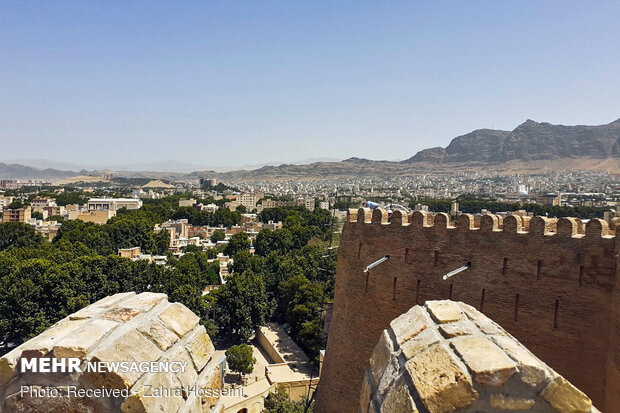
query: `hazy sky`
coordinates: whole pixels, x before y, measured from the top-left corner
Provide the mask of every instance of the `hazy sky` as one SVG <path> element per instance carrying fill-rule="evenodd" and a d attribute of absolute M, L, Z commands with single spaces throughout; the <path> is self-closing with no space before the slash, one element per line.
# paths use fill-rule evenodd
<path fill-rule="evenodd" d="M 527 119 L 566 124 L 602 124 L 620 118 L 620 2 L 598 1 L 340 1 L 40 1 L 0 0 L 0 159 L 43 158 L 83 164 L 143 163 L 170 160 L 194 163 L 205 167 L 299 160 L 311 157 L 405 159 L 424 147 L 447 145 L 451 138 L 480 127 L 512 129 Z"/>

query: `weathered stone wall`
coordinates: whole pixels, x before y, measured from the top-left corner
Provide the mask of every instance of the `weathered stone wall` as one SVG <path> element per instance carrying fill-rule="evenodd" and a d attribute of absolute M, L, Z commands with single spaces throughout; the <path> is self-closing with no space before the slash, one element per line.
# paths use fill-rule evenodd
<path fill-rule="evenodd" d="M 44 332 L 0 358 L 0 412 L 117 412 L 217 412 L 221 410 L 221 403 L 218 397 L 187 391 L 188 387 L 218 389 L 222 388 L 224 359 L 214 358 L 214 347 L 203 326 L 198 325 L 199 318 L 182 304 L 168 302 L 165 294 L 151 293 L 121 293 L 103 299 L 62 320 Z M 187 362 L 185 371 L 177 373 L 151 372 L 142 373 L 134 371 L 126 373 L 100 372 L 87 372 L 85 366 L 88 362 L 105 361 L 149 362 L 164 361 Z M 82 373 L 21 373 L 20 358 L 30 359 L 43 357 L 57 359 L 78 358 L 82 360 Z M 74 397 L 66 392 L 69 386 L 85 389 L 128 389 L 129 397 Z M 62 397 L 37 397 L 20 393 L 21 386 L 33 386 L 38 389 L 58 389 Z M 165 397 L 151 397 L 159 387 L 166 389 L 173 389 L 174 393 Z"/>
<path fill-rule="evenodd" d="M 569 412 L 576 413 L 598 412 L 588 397 L 538 359 L 503 329 L 468 304 L 444 300 L 426 302 L 425 306 L 416 306 L 392 321 L 389 329 L 383 331 L 370 359 L 370 367 L 365 372 L 360 399 L 360 413 L 398 413 L 423 412 L 438 413 L 455 411 L 464 412 L 525 411 L 536 413 Z"/>
<path fill-rule="evenodd" d="M 467 214 L 460 216 L 458 222 L 452 223 L 446 214 L 433 214 L 417 211 L 405 217 L 396 211 L 388 223 L 386 211 L 361 209 L 349 213 L 340 244 L 333 315 L 317 399 L 317 412 L 355 411 L 367 360 L 383 330 L 392 320 L 415 305 L 430 300 L 449 299 L 467 302 L 498 323 L 543 361 L 591 397 L 597 407 L 606 412 L 620 412 L 620 305 L 618 262 L 620 250 L 614 232 L 601 220 L 591 220 L 584 227 L 580 220 L 565 218 L 558 220 L 536 217 L 531 219 L 513 216 L 503 219 L 488 214 L 478 220 Z M 442 275 L 467 263 L 471 263 L 471 268 L 445 281 Z M 365 266 L 388 254 L 390 259 L 364 274 Z"/>

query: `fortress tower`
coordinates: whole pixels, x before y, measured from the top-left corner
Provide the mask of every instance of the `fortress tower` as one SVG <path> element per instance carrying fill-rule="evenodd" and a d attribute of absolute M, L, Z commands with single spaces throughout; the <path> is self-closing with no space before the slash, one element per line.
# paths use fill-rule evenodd
<path fill-rule="evenodd" d="M 504 220 L 494 215 L 483 215 L 479 221 L 469 214 L 462 214 L 456 223 L 451 223 L 448 215 L 417 211 L 407 216 L 395 211 L 389 223 L 385 210 L 350 210 L 343 232 L 338 261 L 334 309 L 316 407 L 317 412 L 358 411 L 364 373 L 376 343 L 392 320 L 415 305 L 431 300 L 451 299 L 469 304 L 499 324 L 542 360 L 588 395 L 599 409 L 606 412 L 620 411 L 620 291 L 618 269 L 619 246 L 616 241 L 615 228 L 609 229 L 606 222 L 595 218 L 583 226 L 580 220 L 572 218 L 555 219 L 508 216 Z M 444 281 L 442 275 L 466 264 L 470 268 Z M 365 273 L 367 265 L 388 254 L 390 259 Z"/>

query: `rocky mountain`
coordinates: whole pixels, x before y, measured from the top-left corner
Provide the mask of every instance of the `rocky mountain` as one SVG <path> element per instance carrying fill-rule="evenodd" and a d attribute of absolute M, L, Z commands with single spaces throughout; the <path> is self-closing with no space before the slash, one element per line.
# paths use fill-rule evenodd
<path fill-rule="evenodd" d="M 619 153 L 612 148 L 618 148 L 618 142 L 620 138 L 620 119 L 609 124 L 598 126 L 572 126 L 554 125 L 547 123 L 538 123 L 530 119 L 512 131 L 505 141 L 502 150 L 503 160 L 518 159 L 546 159 L 586 157 L 599 158 L 618 157 Z"/>
<path fill-rule="evenodd" d="M 420 151 L 412 157 L 402 162 L 409 163 L 423 162 L 434 163 L 469 162 L 486 163 L 496 163 L 517 160 L 550 160 L 564 158 L 620 158 L 620 119 L 608 124 L 597 126 L 587 126 L 581 125 L 573 126 L 555 125 L 528 120 L 511 131 L 482 129 L 454 138 L 446 148 L 437 147 Z"/>
<path fill-rule="evenodd" d="M 444 161 L 446 152 L 446 149 L 442 147 L 432 147 L 418 152 L 412 157 L 403 162 L 407 163 L 420 162 L 439 163 Z"/>

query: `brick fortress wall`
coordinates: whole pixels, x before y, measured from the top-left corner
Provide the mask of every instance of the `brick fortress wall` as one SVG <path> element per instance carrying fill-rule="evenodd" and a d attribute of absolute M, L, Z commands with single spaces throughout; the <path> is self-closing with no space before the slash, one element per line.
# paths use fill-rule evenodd
<path fill-rule="evenodd" d="M 330 329 L 325 360 L 317 397 L 317 412 L 357 411 L 364 369 L 382 332 L 392 320 L 413 306 L 429 300 L 449 299 L 468 303 L 498 323 L 537 356 L 591 397 L 596 407 L 607 412 L 617 411 L 620 404 L 620 290 L 618 283 L 618 247 L 614 229 L 609 229 L 606 222 L 596 219 L 583 226 L 580 220 L 571 218 L 555 219 L 509 216 L 505 219 L 492 215 L 485 215 L 478 219 L 468 214 L 461 215 L 456 223 L 451 223 L 448 215 L 417 212 L 404 216 L 395 211 L 389 223 L 385 211 L 377 209 L 371 214 L 369 209 L 350 210 L 340 246 L 333 319 Z M 467 263 L 472 264 L 469 269 L 445 281 L 442 275 Z M 385 255 L 390 255 L 390 259 L 364 274 L 365 267 Z"/>

